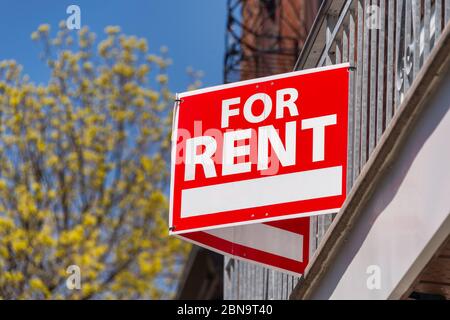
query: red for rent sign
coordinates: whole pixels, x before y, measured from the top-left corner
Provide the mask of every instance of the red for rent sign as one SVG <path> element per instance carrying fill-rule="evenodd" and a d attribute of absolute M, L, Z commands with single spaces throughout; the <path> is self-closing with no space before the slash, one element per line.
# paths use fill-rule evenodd
<path fill-rule="evenodd" d="M 172 160 L 170 225 L 172 234 L 182 234 L 189 238 L 196 232 L 221 228 L 260 224 L 254 231 L 261 234 L 272 231 L 263 226 L 273 226 L 276 221 L 337 212 L 345 200 L 346 191 L 348 94 L 349 64 L 296 72 L 230 84 L 178 94 L 174 117 L 174 127 L 172 139 Z M 223 239 L 227 232 L 215 230 Z"/>

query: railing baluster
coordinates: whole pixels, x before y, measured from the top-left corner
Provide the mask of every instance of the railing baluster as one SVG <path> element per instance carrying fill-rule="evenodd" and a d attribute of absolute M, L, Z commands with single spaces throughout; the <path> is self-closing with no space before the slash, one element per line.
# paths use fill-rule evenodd
<path fill-rule="evenodd" d="M 348 158 L 348 176 L 347 193 L 349 193 L 355 179 L 354 168 L 354 152 L 353 145 L 354 147 L 355 125 L 355 102 L 356 82 L 355 84 L 356 76 L 356 71 L 353 69 L 350 73 L 349 112 L 349 123 Z M 348 61 L 353 68 L 355 65 L 355 50 L 356 46 L 355 41 L 355 18 L 354 9 L 352 9 L 349 16 L 349 24 Z"/>
<path fill-rule="evenodd" d="M 291 293 L 292 287 L 293 277 L 291 275 L 287 275 L 286 293 L 286 299 L 289 299 L 290 291 Z"/>
<path fill-rule="evenodd" d="M 342 61 L 342 55 L 340 45 L 340 41 L 338 41 L 340 40 L 336 41 L 335 46 L 335 56 L 336 64 L 340 64 Z"/>
<path fill-rule="evenodd" d="M 309 253 L 310 257 L 312 257 L 317 247 L 316 240 L 316 225 L 317 217 L 315 216 L 311 216 L 313 217 L 310 217 L 310 230 L 309 243 L 310 241 Z"/>
<path fill-rule="evenodd" d="M 269 274 L 269 300 L 273 300 L 276 299 L 276 290 L 275 285 L 276 287 L 276 276 L 277 272 L 275 271 L 276 270 L 270 269 Z"/>
<path fill-rule="evenodd" d="M 245 261 L 241 264 L 242 268 L 242 276 L 241 278 L 243 279 L 242 284 L 242 299 L 247 299 L 247 292 L 248 276 L 247 278 L 248 270 L 248 262 Z"/>
<path fill-rule="evenodd" d="M 426 59 L 427 59 L 430 52 L 430 34 L 431 14 L 431 0 L 424 0 L 424 47 L 423 60 L 425 64 Z"/>
<path fill-rule="evenodd" d="M 450 0 L 445 0 L 445 25 L 449 22 L 450 18 Z"/>
<path fill-rule="evenodd" d="M 396 40 L 395 63 L 395 84 L 394 91 L 395 95 L 394 106 L 394 110 L 396 110 L 400 104 L 401 94 L 404 83 L 403 64 L 404 53 L 402 47 L 404 47 L 402 30 L 403 7 L 405 0 L 396 0 L 397 7 L 396 10 Z"/>
<path fill-rule="evenodd" d="M 251 290 L 251 294 L 250 298 L 252 299 L 256 299 L 258 290 L 259 286 L 258 288 L 257 270 L 258 266 L 251 264 L 251 275 L 252 283 Z"/>
<path fill-rule="evenodd" d="M 372 26 L 370 29 L 371 36 L 370 37 L 370 78 L 369 111 L 369 123 L 369 131 L 368 154 L 370 155 L 375 147 L 376 135 L 376 121 L 377 91 L 376 93 L 377 85 L 377 37 L 378 31 L 377 26 Z M 378 6 L 378 0 L 371 0 L 371 6 Z M 379 11 L 375 14 L 378 15 Z"/>
<path fill-rule="evenodd" d="M 264 289 L 265 285 L 264 278 L 264 270 L 265 268 L 261 266 L 258 266 L 257 273 L 257 278 L 258 288 L 256 300 L 263 300 L 264 298 Z"/>
<path fill-rule="evenodd" d="M 388 34 L 387 49 L 387 60 L 386 65 L 387 69 L 386 80 L 386 126 L 390 123 L 392 116 L 394 99 L 393 101 L 394 80 L 395 82 L 394 73 L 394 67 L 395 37 L 395 4 L 394 0 L 388 0 L 388 23 L 387 30 Z"/>
<path fill-rule="evenodd" d="M 413 37 L 414 41 L 413 62 L 413 77 L 415 78 L 417 75 L 420 69 L 420 55 L 420 44 L 421 22 L 421 18 L 420 1 L 422 0 L 412 0 L 413 4 L 412 9 L 413 15 Z"/>
<path fill-rule="evenodd" d="M 349 34 L 348 27 L 345 27 L 342 34 L 342 63 L 350 62 L 349 59 L 349 52 L 348 48 L 349 38 Z M 349 15 L 349 19 L 351 19 L 351 15 Z"/>
<path fill-rule="evenodd" d="M 283 292 L 281 283 L 282 284 L 283 282 L 284 274 L 280 272 L 276 272 L 278 273 L 277 292 L 277 298 L 278 300 L 282 300 L 283 298 L 282 294 Z"/>
<path fill-rule="evenodd" d="M 362 97 L 361 120 L 361 167 L 363 167 L 367 160 L 368 120 L 369 96 L 369 90 L 370 60 L 370 31 L 367 27 L 366 23 L 364 23 L 364 37 L 363 60 L 363 82 Z M 370 2 L 370 0 L 364 0 L 364 22 L 366 22 L 366 14 L 367 6 Z"/>
<path fill-rule="evenodd" d="M 363 49 L 364 35 L 363 31 L 364 27 L 364 5 L 363 0 L 358 0 L 357 3 L 357 74 L 356 78 L 355 101 L 355 115 L 354 119 L 355 123 L 354 140 L 354 170 L 353 177 L 355 181 L 359 174 L 361 166 L 360 160 L 361 158 L 361 116 L 363 88 Z"/>
<path fill-rule="evenodd" d="M 353 184 L 353 148 L 354 126 L 354 105 L 355 99 L 354 95 L 355 89 L 355 71 L 351 69 L 349 76 L 350 80 L 349 89 L 349 99 L 348 122 L 348 133 L 347 176 L 347 192 L 348 194 Z M 343 38 L 343 52 L 344 62 L 349 62 L 350 66 L 355 66 L 355 49 L 355 26 L 354 13 L 353 8 L 348 15 L 349 23 L 348 28 L 344 29 Z"/>
<path fill-rule="evenodd" d="M 326 29 L 326 48 L 325 46 L 326 53 L 325 51 L 326 56 L 325 65 L 329 65 L 333 64 L 332 59 L 330 55 L 330 51 L 331 45 L 334 39 L 332 38 L 333 32 L 333 30 L 335 26 L 335 18 L 329 15 L 328 15 L 326 19 L 327 26 Z"/>
<path fill-rule="evenodd" d="M 380 139 L 383 132 L 384 102 L 384 93 L 385 87 L 384 82 L 385 60 L 385 41 L 386 19 L 386 4 L 385 0 L 380 0 L 379 6 L 380 10 L 380 24 L 378 44 L 378 72 L 377 95 L 377 113 L 376 117 L 377 125 L 376 133 L 377 131 L 376 143 L 378 143 Z"/>
<path fill-rule="evenodd" d="M 412 70 L 412 61 L 409 60 L 411 51 L 410 52 L 411 38 L 411 33 L 412 1 L 410 0 L 405 0 L 405 6 L 404 37 L 404 62 L 403 66 L 404 70 L 403 82 L 404 80 L 403 89 L 404 95 L 408 90 L 410 86 L 410 78 Z"/>
<path fill-rule="evenodd" d="M 224 256 L 224 266 L 223 275 L 224 279 L 223 283 L 224 287 L 223 296 L 224 294 L 224 300 L 233 299 L 232 292 L 232 277 L 234 273 L 233 266 L 233 261 L 230 257 L 226 256 Z"/>
<path fill-rule="evenodd" d="M 435 31 L 434 44 L 436 45 L 437 42 L 441 34 L 442 30 L 442 0 L 436 0 L 435 3 Z"/>
<path fill-rule="evenodd" d="M 240 285 L 243 280 L 243 278 L 241 281 L 242 271 L 242 261 L 236 260 L 237 272 L 235 280 L 236 294 L 236 296 L 238 300 L 242 299 L 241 291 L 242 293 L 241 287 Z"/>
<path fill-rule="evenodd" d="M 288 299 L 288 295 L 287 288 L 289 284 L 289 276 L 287 274 L 283 274 L 283 284 L 282 289 L 283 295 L 282 293 L 283 300 L 287 300 Z"/>

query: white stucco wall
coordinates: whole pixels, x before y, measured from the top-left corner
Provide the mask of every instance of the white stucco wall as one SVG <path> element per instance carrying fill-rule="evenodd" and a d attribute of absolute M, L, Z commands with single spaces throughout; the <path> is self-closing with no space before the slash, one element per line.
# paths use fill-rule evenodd
<path fill-rule="evenodd" d="M 399 155 L 381 181 L 361 213 L 355 225 L 348 234 L 347 240 L 338 253 L 332 264 L 310 297 L 314 299 L 398 299 L 408 288 L 436 250 L 443 242 L 450 231 L 450 75 L 448 74 L 434 95 L 429 97 L 425 110 L 407 138 Z M 378 266 L 380 271 L 380 289 L 368 289 L 366 282 L 369 276 L 366 269 L 372 265 Z"/>

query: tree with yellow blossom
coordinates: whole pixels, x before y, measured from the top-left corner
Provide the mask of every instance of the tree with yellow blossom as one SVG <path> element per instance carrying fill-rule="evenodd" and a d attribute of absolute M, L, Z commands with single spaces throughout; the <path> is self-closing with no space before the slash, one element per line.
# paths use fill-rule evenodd
<path fill-rule="evenodd" d="M 43 57 L 50 70 L 50 77 L 47 85 L 36 85 L 22 74 L 21 67 L 14 61 L 0 61 L 0 299 L 17 299 L 167 298 L 171 295 L 188 248 L 184 243 L 168 236 L 167 216 L 168 202 L 166 195 L 168 176 L 167 166 L 170 130 L 170 108 L 174 99 L 168 88 L 167 67 L 170 62 L 164 49 L 159 55 L 149 54 L 146 40 L 121 34 L 120 27 L 107 27 L 105 39 L 96 45 L 95 35 L 86 28 L 76 32 L 67 30 L 63 22 L 53 38 L 48 25 L 41 25 L 32 35 L 32 39 L 43 44 Z M 66 284 L 68 278 L 67 267 L 77 265 L 81 272 L 81 288 L 69 290 Z"/>

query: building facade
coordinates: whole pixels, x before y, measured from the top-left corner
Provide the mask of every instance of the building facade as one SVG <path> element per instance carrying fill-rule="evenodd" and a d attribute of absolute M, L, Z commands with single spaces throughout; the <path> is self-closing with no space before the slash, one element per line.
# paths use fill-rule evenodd
<path fill-rule="evenodd" d="M 295 71 L 345 62 L 351 65 L 349 100 L 348 199 L 337 215 L 314 217 L 311 221 L 311 262 L 302 280 L 255 265 L 224 258 L 224 299 L 442 299 L 450 297 L 450 225 L 449 178 L 447 168 L 450 161 L 445 137 L 450 135 L 449 63 L 450 1 L 430 0 L 324 0 L 295 66 Z"/>

